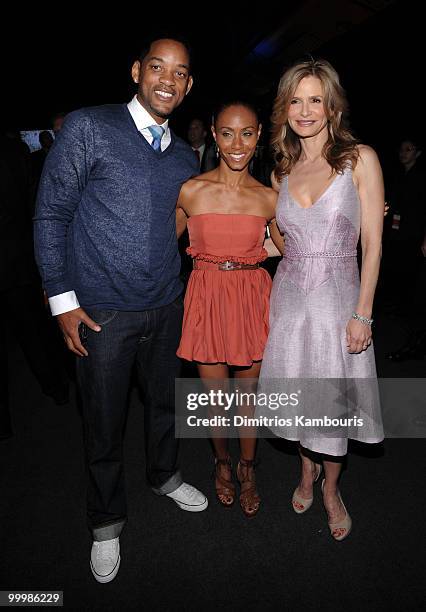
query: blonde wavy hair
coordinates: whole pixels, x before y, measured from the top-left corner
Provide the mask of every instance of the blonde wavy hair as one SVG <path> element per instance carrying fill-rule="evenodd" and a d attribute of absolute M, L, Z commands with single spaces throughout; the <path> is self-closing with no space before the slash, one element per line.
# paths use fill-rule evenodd
<path fill-rule="evenodd" d="M 352 134 L 347 126 L 344 118 L 348 110 L 348 105 L 345 92 L 340 83 L 338 74 L 328 61 L 320 59 L 298 62 L 286 71 L 281 78 L 274 103 L 271 121 L 271 143 L 276 163 L 274 171 L 275 177 L 279 183 L 288 174 L 299 159 L 301 152 L 300 140 L 288 124 L 288 114 L 290 103 L 301 80 L 308 76 L 314 76 L 321 81 L 324 95 L 323 100 L 325 112 L 328 122 L 328 138 L 323 148 L 322 154 L 332 169 L 332 173 L 342 173 L 349 164 L 354 168 L 359 156 L 357 146 L 359 142 Z"/>

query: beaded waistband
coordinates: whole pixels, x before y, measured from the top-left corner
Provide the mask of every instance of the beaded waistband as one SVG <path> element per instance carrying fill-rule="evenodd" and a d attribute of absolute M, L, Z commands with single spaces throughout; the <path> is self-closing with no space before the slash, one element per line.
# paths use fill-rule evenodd
<path fill-rule="evenodd" d="M 259 268 L 259 263 L 251 264 L 246 264 L 238 262 L 230 261 L 226 261 L 218 263 L 209 262 L 202 260 L 193 259 L 193 270 L 218 270 L 222 271 L 243 270 L 253 270 Z"/>
<path fill-rule="evenodd" d="M 316 252 L 294 251 L 288 251 L 284 250 L 284 257 L 289 259 L 308 258 L 337 258 L 356 257 L 358 252 L 356 250 L 348 252 Z"/>

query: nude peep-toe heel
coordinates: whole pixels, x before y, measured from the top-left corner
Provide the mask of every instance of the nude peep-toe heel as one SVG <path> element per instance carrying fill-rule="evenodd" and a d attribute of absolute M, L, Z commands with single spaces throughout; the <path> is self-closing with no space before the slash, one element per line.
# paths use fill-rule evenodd
<path fill-rule="evenodd" d="M 293 509 L 296 513 L 301 514 L 307 511 L 312 505 L 314 497 L 308 499 L 302 498 L 298 493 L 298 486 L 293 493 L 292 501 L 292 505 Z M 320 464 L 316 464 L 317 472 L 315 477 L 313 483 L 317 482 L 322 472 L 322 467 Z"/>
<path fill-rule="evenodd" d="M 340 521 L 333 523 L 328 522 L 329 529 L 332 536 L 336 541 L 341 541 L 347 537 L 351 531 L 352 527 L 352 521 L 350 516 L 344 504 L 339 489 L 338 492 L 338 496 L 341 503 L 345 512 L 345 517 Z M 325 479 L 323 479 L 322 484 L 322 492 L 324 489 Z"/>

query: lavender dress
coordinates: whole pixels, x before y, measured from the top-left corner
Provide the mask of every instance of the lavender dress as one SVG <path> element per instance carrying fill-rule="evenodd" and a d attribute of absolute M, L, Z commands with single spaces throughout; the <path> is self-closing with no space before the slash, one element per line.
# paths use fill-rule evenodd
<path fill-rule="evenodd" d="M 304 379 L 297 382 L 292 380 L 293 391 L 304 390 L 296 406 L 287 406 L 279 410 L 279 417 L 290 417 L 292 424 L 271 425 L 270 429 L 278 436 L 300 441 L 303 446 L 314 451 L 335 455 L 344 455 L 347 450 L 347 439 L 352 438 L 371 443 L 381 441 L 383 436 L 373 345 L 359 354 L 349 354 L 346 345 L 346 326 L 357 304 L 360 286 L 356 252 L 360 229 L 360 201 L 349 168 L 343 174 L 339 174 L 312 207 L 304 210 L 289 194 L 287 176 L 283 181 L 279 196 L 276 217 L 278 225 L 285 235 L 285 253 L 274 278 L 270 306 L 270 331 L 264 354 L 258 390 L 266 392 L 276 391 L 284 379 Z M 317 427 L 295 424 L 295 416 L 321 419 Z M 325 417 L 343 419 L 338 426 L 326 427 Z M 258 414 L 271 416 L 271 410 L 259 409 Z M 334 379 L 331 385 L 319 379 Z M 359 420 L 353 423 L 349 420 L 356 415 Z"/>

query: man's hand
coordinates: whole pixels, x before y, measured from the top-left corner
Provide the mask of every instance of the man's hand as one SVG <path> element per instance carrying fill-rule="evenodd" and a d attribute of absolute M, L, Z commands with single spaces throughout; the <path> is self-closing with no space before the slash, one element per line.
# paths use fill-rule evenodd
<path fill-rule="evenodd" d="M 101 331 L 101 327 L 88 316 L 82 308 L 78 308 L 61 314 L 56 317 L 68 348 L 78 356 L 88 356 L 88 353 L 81 343 L 79 332 L 79 327 L 82 322 L 94 331 L 99 332 Z"/>

